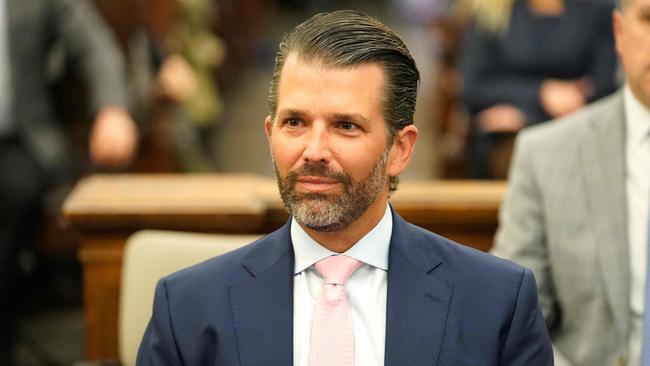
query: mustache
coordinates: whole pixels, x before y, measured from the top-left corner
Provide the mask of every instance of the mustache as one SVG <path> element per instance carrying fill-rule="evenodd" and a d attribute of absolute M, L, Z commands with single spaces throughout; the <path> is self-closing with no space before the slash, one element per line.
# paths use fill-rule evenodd
<path fill-rule="evenodd" d="M 322 164 L 318 164 L 308 163 L 297 169 L 287 174 L 286 179 L 290 186 L 293 186 L 301 176 L 313 176 L 326 178 L 330 179 L 335 180 L 346 185 L 353 183 L 351 177 L 343 172 L 340 172 L 329 169 L 328 167 Z"/>

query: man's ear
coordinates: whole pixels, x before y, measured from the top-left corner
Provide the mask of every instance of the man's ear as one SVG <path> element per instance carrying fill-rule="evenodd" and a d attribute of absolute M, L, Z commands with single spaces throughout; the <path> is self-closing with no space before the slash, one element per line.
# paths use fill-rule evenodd
<path fill-rule="evenodd" d="M 389 176 L 394 177 L 398 176 L 405 170 L 412 155 L 415 143 L 419 132 L 417 128 L 413 125 L 407 125 L 396 134 L 393 144 L 390 150 L 387 172 Z"/>
<path fill-rule="evenodd" d="M 265 131 L 265 134 L 267 138 L 267 141 L 270 143 L 271 132 L 273 123 L 272 119 L 270 115 L 268 115 L 265 119 L 264 127 Z"/>

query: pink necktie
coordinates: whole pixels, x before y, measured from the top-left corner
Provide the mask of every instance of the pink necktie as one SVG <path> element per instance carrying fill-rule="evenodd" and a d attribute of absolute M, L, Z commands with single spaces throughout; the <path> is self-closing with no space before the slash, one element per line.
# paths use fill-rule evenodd
<path fill-rule="evenodd" d="M 360 267 L 362 263 L 350 257 L 341 255 L 328 257 L 315 264 L 316 269 L 324 277 L 324 287 L 315 308 L 312 326 L 309 360 L 309 366 L 354 366 L 354 339 L 352 317 L 352 312 L 347 300 L 346 290 L 344 286 L 350 276 Z"/>

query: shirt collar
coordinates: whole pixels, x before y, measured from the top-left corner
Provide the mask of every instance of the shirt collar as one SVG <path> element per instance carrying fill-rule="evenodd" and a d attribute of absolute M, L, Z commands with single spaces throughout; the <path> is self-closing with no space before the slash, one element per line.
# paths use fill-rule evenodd
<path fill-rule="evenodd" d="M 624 88 L 624 105 L 626 117 L 626 141 L 631 145 L 636 145 L 641 143 L 650 136 L 650 110 L 637 100 L 633 94 L 628 84 L 626 84 Z"/>
<path fill-rule="evenodd" d="M 392 231 L 392 219 L 391 210 L 387 204 L 384 215 L 378 224 L 369 232 L 343 254 L 350 257 L 377 268 L 388 271 L 388 252 Z M 297 274 L 312 266 L 315 263 L 329 256 L 338 254 L 327 249 L 321 245 L 308 235 L 300 225 L 292 218 L 290 231 L 295 257 L 295 267 L 294 274 Z"/>

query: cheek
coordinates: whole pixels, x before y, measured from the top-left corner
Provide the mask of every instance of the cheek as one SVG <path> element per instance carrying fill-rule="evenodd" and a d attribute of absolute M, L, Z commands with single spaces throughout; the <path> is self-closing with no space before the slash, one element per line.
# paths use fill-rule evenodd
<path fill-rule="evenodd" d="M 650 63 L 650 42 L 646 41 L 644 37 L 637 34 L 630 34 L 625 38 L 623 42 L 620 56 L 627 75 L 628 79 L 638 81 L 642 76 L 644 69 L 647 69 Z"/>
<path fill-rule="evenodd" d="M 642 68 L 647 69 L 650 64 L 650 27 L 644 27 L 640 26 L 635 28 L 631 37 L 629 37 L 627 44 L 628 51 L 633 55 L 637 68 Z"/>
<path fill-rule="evenodd" d="M 343 150 L 338 151 L 336 161 L 340 164 L 342 169 L 356 181 L 360 181 L 366 179 L 383 154 L 383 149 L 371 149 L 358 147 L 353 149 L 343 151 Z"/>
<path fill-rule="evenodd" d="M 283 143 L 276 140 L 271 143 L 271 152 L 273 156 L 274 162 L 277 168 L 284 174 L 289 170 L 290 170 L 297 160 L 299 160 L 300 154 L 294 146 L 290 144 Z"/>

